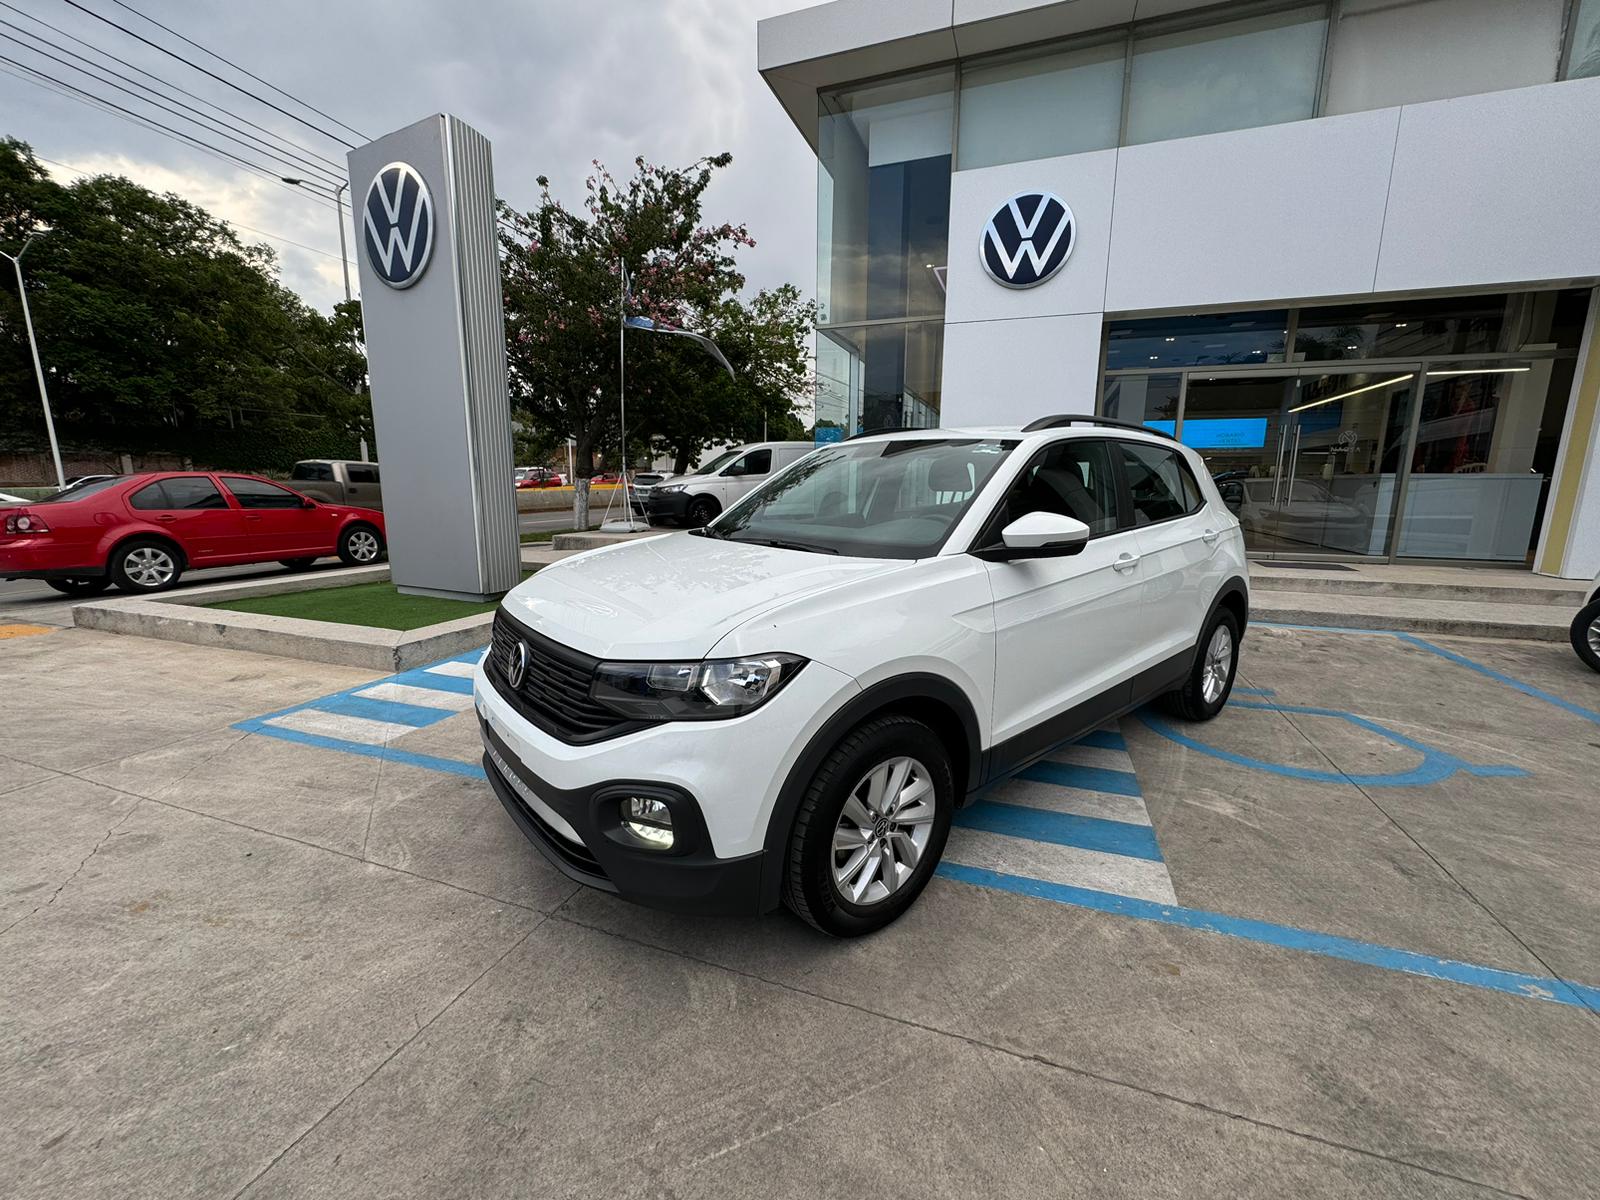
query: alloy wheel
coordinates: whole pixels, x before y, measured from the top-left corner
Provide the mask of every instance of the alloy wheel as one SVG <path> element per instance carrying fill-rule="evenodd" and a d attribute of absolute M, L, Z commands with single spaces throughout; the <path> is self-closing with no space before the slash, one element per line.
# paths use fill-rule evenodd
<path fill-rule="evenodd" d="M 862 908 L 883 902 L 896 893 L 916 870 L 933 828 L 937 799 L 931 776 L 922 761 L 903 755 L 874 766 L 849 792 L 832 838 L 832 878 L 840 897 Z"/>
<path fill-rule="evenodd" d="M 379 544 L 375 535 L 365 530 L 358 530 L 351 534 L 347 543 L 351 557 L 360 562 L 369 562 L 375 560 L 379 552 Z"/>
<path fill-rule="evenodd" d="M 1218 703 L 1223 694 L 1230 678 L 1234 649 L 1234 641 L 1230 629 L 1224 624 L 1219 624 L 1214 631 L 1206 649 L 1202 667 L 1201 684 L 1202 697 L 1207 705 Z"/>
<path fill-rule="evenodd" d="M 177 568 L 175 560 L 169 552 L 159 547 L 151 546 L 140 546 L 130 551 L 123 560 L 123 573 L 136 585 L 142 588 L 158 588 L 166 585 L 174 578 Z"/>
<path fill-rule="evenodd" d="M 1587 639 L 1590 649 L 1596 656 L 1600 658 L 1600 615 L 1589 623 L 1587 634 Z"/>

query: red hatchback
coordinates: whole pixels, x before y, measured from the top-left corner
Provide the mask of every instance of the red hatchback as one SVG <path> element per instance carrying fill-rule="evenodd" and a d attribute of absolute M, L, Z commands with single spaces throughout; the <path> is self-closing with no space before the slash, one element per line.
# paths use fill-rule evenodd
<path fill-rule="evenodd" d="M 0 543 L 0 579 L 39 578 L 66 595 L 92 595 L 115 583 L 122 590 L 137 594 L 170 588 L 187 569 L 276 561 L 296 569 L 334 553 L 350 566 L 378 562 L 387 542 L 383 514 L 377 510 L 321 503 L 274 482 L 253 476 L 202 472 L 165 472 L 113 477 L 76 485 L 48 498 L 4 511 Z"/>

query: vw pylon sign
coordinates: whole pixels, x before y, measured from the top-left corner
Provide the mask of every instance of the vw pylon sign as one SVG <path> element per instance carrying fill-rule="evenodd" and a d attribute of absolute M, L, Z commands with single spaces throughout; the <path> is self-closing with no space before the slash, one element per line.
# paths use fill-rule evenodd
<path fill-rule="evenodd" d="M 1075 222 L 1071 210 L 1061 198 L 1050 192 L 1026 191 L 1013 196 L 997 208 L 984 229 L 980 245 L 980 256 L 985 270 L 994 281 L 1009 288 L 1024 289 L 1043 283 L 1059 271 L 1071 253 L 1075 239 Z"/>
<path fill-rule="evenodd" d="M 401 289 L 409 287 L 420 278 L 428 263 L 433 246 L 435 218 L 431 194 L 421 174 L 406 162 L 396 162 L 385 165 L 372 180 L 367 192 L 364 208 L 364 242 L 369 263 L 380 279 L 391 287 Z"/>

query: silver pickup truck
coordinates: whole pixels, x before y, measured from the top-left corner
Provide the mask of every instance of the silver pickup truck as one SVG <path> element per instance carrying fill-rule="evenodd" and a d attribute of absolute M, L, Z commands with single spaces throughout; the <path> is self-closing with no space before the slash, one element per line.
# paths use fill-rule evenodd
<path fill-rule="evenodd" d="M 290 473 L 290 480 L 297 490 L 315 499 L 327 502 L 382 509 L 382 497 L 379 466 L 375 463 L 346 460 L 304 460 L 295 464 Z"/>

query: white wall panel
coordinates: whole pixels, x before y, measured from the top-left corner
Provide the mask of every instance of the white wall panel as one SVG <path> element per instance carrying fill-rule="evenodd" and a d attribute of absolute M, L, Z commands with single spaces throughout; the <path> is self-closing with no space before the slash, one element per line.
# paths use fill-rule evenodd
<path fill-rule="evenodd" d="M 1586 79 L 1405 107 L 1402 111 L 1376 288 L 1380 291 L 1493 285 L 1598 275 L 1600 266 L 1600 79 Z"/>
<path fill-rule="evenodd" d="M 1066 412 L 1094 412 L 1101 342 L 1101 314 L 1043 317 L 950 324 L 946 326 L 941 423 L 945 427 L 988 424 L 1024 424 L 1042 415 Z"/>
<path fill-rule="evenodd" d="M 1107 310 L 1242 304 L 1299 296 L 1342 294 L 1370 290 L 1377 259 L 1398 110 L 1382 111 L 1127 147 L 1120 152 L 1106 300 Z"/>
<path fill-rule="evenodd" d="M 946 318 L 955 322 L 1103 311 L 1117 150 L 1108 150 L 956 172 L 952 180 Z M 1074 212 L 1076 243 L 1066 263 L 1056 275 L 1036 287 L 1021 290 L 1002 287 L 987 276 L 980 262 L 981 239 L 988 220 L 999 205 L 1017 193 L 1029 190 L 1055 191 Z"/>
<path fill-rule="evenodd" d="M 1336 114 L 1553 82 L 1556 76 L 1566 0 L 1426 0 L 1416 3 L 1347 3 L 1334 31 L 1325 112 Z"/>

